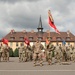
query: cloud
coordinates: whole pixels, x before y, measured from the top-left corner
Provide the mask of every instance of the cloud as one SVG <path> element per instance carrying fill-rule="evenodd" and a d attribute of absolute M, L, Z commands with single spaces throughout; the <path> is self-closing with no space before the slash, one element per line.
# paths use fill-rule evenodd
<path fill-rule="evenodd" d="M 41 0 L 0 0 L 0 2 L 5 3 L 11 3 L 11 4 L 19 2 L 37 2 Z"/>
<path fill-rule="evenodd" d="M 58 0 L 54 1 L 56 0 L 0 0 L 0 33 L 3 33 L 0 36 L 1 37 L 7 34 L 11 29 L 15 29 L 16 31 L 20 31 L 26 29 L 28 31 L 34 30 L 37 31 L 37 29 L 39 22 L 40 15 L 41 15 L 43 27 L 44 27 L 44 31 L 48 30 L 49 29 L 52 31 L 54 31 L 53 29 L 49 28 L 48 21 L 47 18 L 48 20 L 48 15 L 47 13 L 50 8 L 52 15 L 54 19 L 55 24 L 60 31 L 64 31 L 71 30 L 71 32 L 75 34 L 74 28 L 75 20 L 75 10 L 74 5 L 75 7 L 75 1 L 73 0 L 61 0 L 63 1 Z M 2 29 L 4 28 L 5 30 Z"/>

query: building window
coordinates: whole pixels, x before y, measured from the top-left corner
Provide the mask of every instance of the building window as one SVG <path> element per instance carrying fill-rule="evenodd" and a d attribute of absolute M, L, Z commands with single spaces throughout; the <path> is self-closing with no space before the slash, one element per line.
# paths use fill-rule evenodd
<path fill-rule="evenodd" d="M 13 46 L 13 42 L 10 42 L 10 46 Z"/>
<path fill-rule="evenodd" d="M 38 38 L 41 42 L 42 38 L 42 37 L 38 37 Z"/>
<path fill-rule="evenodd" d="M 48 37 L 46 38 L 52 40 L 52 37 Z"/>
<path fill-rule="evenodd" d="M 70 42 L 68 42 L 68 45 L 70 45 Z"/>
<path fill-rule="evenodd" d="M 61 37 L 57 37 L 57 40 L 60 41 L 61 39 Z"/>
<path fill-rule="evenodd" d="M 70 37 L 66 37 L 66 40 L 70 40 Z"/>
<path fill-rule="evenodd" d="M 10 37 L 11 40 L 14 40 L 16 38 L 14 37 Z"/>
<path fill-rule="evenodd" d="M 19 44 L 21 45 L 19 46 L 24 46 L 24 42 L 23 42 Z"/>
<path fill-rule="evenodd" d="M 33 37 L 29 37 L 29 40 L 33 40 Z"/>
<path fill-rule="evenodd" d="M 18 42 L 16 42 L 16 46 L 19 46 Z"/>
<path fill-rule="evenodd" d="M 24 40 L 24 37 L 20 37 L 20 40 Z"/>

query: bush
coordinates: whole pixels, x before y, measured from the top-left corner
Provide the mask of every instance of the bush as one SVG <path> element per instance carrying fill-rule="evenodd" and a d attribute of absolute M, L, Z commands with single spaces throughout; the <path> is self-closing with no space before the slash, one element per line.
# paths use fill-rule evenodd
<path fill-rule="evenodd" d="M 11 57 L 15 56 L 13 54 L 13 49 L 11 47 L 9 51 L 9 56 Z"/>
<path fill-rule="evenodd" d="M 14 57 L 19 57 L 19 52 L 17 48 L 16 48 L 14 52 Z"/>

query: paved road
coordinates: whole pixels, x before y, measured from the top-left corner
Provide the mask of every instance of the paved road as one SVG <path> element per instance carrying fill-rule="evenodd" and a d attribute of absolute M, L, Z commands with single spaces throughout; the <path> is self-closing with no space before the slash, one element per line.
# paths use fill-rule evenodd
<path fill-rule="evenodd" d="M 19 63 L 18 58 L 17 58 L 13 57 L 15 58 L 10 58 L 10 62 L 0 62 L 0 75 L 75 75 L 75 63 L 71 62 L 70 61 L 70 65 L 59 65 L 58 63 L 53 65 L 48 65 L 47 61 L 46 63 L 45 61 L 44 64 L 41 68 L 38 64 L 35 68 L 33 65 L 33 61 L 31 62 L 25 62 Z"/>

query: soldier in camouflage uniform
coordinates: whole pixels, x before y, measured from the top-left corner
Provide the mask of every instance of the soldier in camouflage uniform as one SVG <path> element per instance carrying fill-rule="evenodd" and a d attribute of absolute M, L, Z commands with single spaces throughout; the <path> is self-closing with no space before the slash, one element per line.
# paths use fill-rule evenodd
<path fill-rule="evenodd" d="M 71 55 L 70 51 L 70 47 L 68 45 L 66 48 L 67 60 L 68 61 L 70 61 Z"/>
<path fill-rule="evenodd" d="M 61 63 L 62 59 L 62 55 L 63 56 L 61 49 L 62 51 L 61 45 L 58 45 L 58 42 L 55 49 L 55 57 L 58 63 Z"/>
<path fill-rule="evenodd" d="M 19 48 L 19 62 L 22 62 L 23 60 L 23 53 L 24 47 L 22 43 L 21 44 Z"/>
<path fill-rule="evenodd" d="M 1 63 L 2 51 L 3 48 L 1 43 L 0 50 L 0 61 Z"/>
<path fill-rule="evenodd" d="M 28 61 L 27 60 L 27 53 L 26 55 L 27 46 L 24 46 L 22 53 L 23 61 L 24 62 Z"/>
<path fill-rule="evenodd" d="M 34 65 L 35 67 L 36 65 L 37 60 L 40 64 L 40 66 L 44 65 L 42 64 L 43 62 L 42 55 L 43 57 L 42 50 L 44 48 L 39 39 L 38 38 L 32 47 L 33 51 L 33 55 Z"/>
<path fill-rule="evenodd" d="M 9 61 L 9 53 L 10 47 L 6 45 L 5 50 L 5 57 L 6 61 Z"/>
<path fill-rule="evenodd" d="M 7 54 L 6 53 L 6 47 L 5 43 L 2 47 L 2 55 L 3 61 L 6 61 Z"/>
<path fill-rule="evenodd" d="M 49 43 L 46 47 L 46 61 L 47 59 L 49 66 L 52 62 L 52 59 L 54 47 L 52 44 L 52 42 L 51 44 L 49 40 Z"/>
<path fill-rule="evenodd" d="M 63 61 L 67 61 L 67 58 L 66 47 L 64 44 L 62 47 L 63 59 Z"/>
<path fill-rule="evenodd" d="M 29 45 L 25 45 L 23 51 L 22 50 L 23 62 L 25 62 L 31 60 L 32 60 L 31 57 L 32 55 L 31 50 L 31 46 Z"/>
<path fill-rule="evenodd" d="M 70 48 L 70 59 L 72 62 L 73 58 L 73 48 L 71 44 L 69 48 Z"/>
<path fill-rule="evenodd" d="M 75 46 L 73 49 L 73 60 L 75 63 Z"/>
<path fill-rule="evenodd" d="M 27 49 L 26 53 L 27 55 L 27 59 L 28 61 L 32 61 L 32 50 L 30 45 L 27 45 Z"/>

